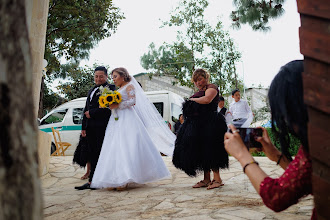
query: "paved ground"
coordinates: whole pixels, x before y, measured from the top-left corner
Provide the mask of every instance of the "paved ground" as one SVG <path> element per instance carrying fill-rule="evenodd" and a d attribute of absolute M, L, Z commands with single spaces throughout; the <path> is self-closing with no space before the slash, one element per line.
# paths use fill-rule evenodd
<path fill-rule="evenodd" d="M 170 158 L 164 157 L 164 160 L 172 174 L 172 179 L 141 185 L 130 185 L 127 191 L 89 190 L 77 191 L 73 187 L 87 182 L 79 179 L 84 174 L 84 170 L 75 165 L 72 165 L 72 156 L 66 156 L 64 157 L 51 157 L 50 173 L 42 177 L 42 183 L 44 198 L 44 213 L 45 219 L 86 219 L 90 220 L 103 219 L 222 219 L 238 220 L 245 219 L 279 219 L 283 220 L 290 219 L 295 219 L 299 220 L 310 219 L 313 206 L 313 197 L 309 196 L 301 200 L 299 203 L 280 213 L 275 213 L 263 205 L 262 201 L 250 183 L 248 179 L 242 172 L 241 166 L 234 158 L 230 157 L 230 169 L 221 173 L 221 176 L 225 184 L 222 188 L 210 190 L 204 188 L 196 189 L 190 187 L 203 177 L 193 178 L 189 177 L 184 173 L 173 166 Z M 260 157 L 255 157 L 264 171 L 273 177 L 281 175 L 283 171 L 277 166 L 266 158 Z"/>

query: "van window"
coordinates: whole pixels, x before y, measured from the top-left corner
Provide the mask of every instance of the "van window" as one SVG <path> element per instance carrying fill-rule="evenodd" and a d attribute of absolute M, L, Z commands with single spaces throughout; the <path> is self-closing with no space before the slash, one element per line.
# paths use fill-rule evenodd
<path fill-rule="evenodd" d="M 163 118 L 163 115 L 164 103 L 162 102 L 157 102 L 153 103 L 158 111 Z"/>
<path fill-rule="evenodd" d="M 62 122 L 65 116 L 68 109 L 63 109 L 65 110 L 59 110 L 54 112 L 42 121 L 40 124 L 41 125 L 56 123 Z"/>
<path fill-rule="evenodd" d="M 176 122 L 179 118 L 179 116 L 182 112 L 182 110 L 180 106 L 176 104 L 172 103 L 171 104 L 171 111 L 172 121 Z"/>
<path fill-rule="evenodd" d="M 73 123 L 76 124 L 82 124 L 83 114 L 83 108 L 74 108 L 72 112 Z"/>

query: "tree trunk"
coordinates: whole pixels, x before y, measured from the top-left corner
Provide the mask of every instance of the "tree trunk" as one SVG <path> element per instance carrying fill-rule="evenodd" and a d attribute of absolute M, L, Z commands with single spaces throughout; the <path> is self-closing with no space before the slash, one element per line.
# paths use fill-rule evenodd
<path fill-rule="evenodd" d="M 37 132 L 36 120 L 34 116 L 32 89 L 32 75 L 31 58 L 25 8 L 25 0 L 1 0 L 0 3 L 0 106 L 0 126 L 1 130 L 0 135 L 0 219 L 42 219 L 42 199 L 40 181 L 38 177 L 37 152 Z"/>

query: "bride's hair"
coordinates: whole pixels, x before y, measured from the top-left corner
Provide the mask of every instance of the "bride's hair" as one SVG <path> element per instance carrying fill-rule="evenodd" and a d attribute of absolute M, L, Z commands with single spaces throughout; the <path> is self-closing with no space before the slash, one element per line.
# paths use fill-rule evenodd
<path fill-rule="evenodd" d="M 131 81 L 131 77 L 128 72 L 126 68 L 120 67 L 116 68 L 111 71 L 111 77 L 115 71 L 116 72 L 122 77 L 124 77 L 124 81 L 126 82 L 130 82 Z"/>

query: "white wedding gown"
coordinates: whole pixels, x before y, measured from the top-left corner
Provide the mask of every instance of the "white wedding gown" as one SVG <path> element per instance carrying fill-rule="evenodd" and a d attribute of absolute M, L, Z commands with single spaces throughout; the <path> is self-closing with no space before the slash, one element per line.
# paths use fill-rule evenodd
<path fill-rule="evenodd" d="M 122 101 L 116 111 L 119 120 L 116 121 L 113 113 L 110 118 L 107 126 L 101 151 L 94 175 L 91 183 L 91 187 L 96 188 L 119 187 L 132 182 L 141 184 L 172 177 L 164 162 L 159 152 L 151 138 L 143 122 L 137 113 L 134 107 L 136 102 L 135 89 L 134 85 L 130 82 L 118 90 L 122 96 Z"/>

